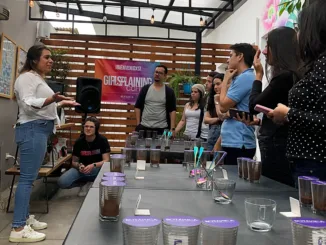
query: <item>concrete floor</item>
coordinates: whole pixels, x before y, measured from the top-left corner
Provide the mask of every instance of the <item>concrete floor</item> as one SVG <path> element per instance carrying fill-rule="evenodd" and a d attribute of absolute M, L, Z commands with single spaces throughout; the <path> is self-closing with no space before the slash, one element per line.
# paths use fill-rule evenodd
<path fill-rule="evenodd" d="M 50 245 L 61 245 L 63 242 L 84 199 L 83 197 L 78 197 L 77 195 L 80 188 L 76 188 L 69 190 L 59 190 L 51 199 L 49 203 L 49 214 L 35 214 L 37 219 L 44 222 L 48 222 L 48 228 L 44 230 L 40 231 L 46 234 L 46 240 L 41 242 L 33 243 L 29 243 L 27 244 Z M 7 240 L 10 233 L 13 214 L 11 213 L 0 213 L 0 245 L 16 245 L 15 243 L 11 243 Z M 35 201 L 31 203 L 31 210 L 44 210 L 45 205 L 45 201 Z"/>

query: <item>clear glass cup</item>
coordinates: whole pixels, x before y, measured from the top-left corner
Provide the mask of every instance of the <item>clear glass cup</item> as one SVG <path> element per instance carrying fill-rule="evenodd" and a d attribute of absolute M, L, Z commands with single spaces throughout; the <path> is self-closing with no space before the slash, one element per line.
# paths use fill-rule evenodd
<path fill-rule="evenodd" d="M 132 135 L 130 141 L 130 145 L 131 147 L 135 147 L 137 143 L 138 137 L 138 135 Z"/>
<path fill-rule="evenodd" d="M 145 148 L 147 148 L 147 149 L 151 148 L 152 142 L 152 138 L 146 138 L 145 141 Z"/>
<path fill-rule="evenodd" d="M 162 140 L 163 147 L 164 151 L 170 151 L 171 145 L 171 140 L 169 139 L 165 139 L 167 140 Z"/>
<path fill-rule="evenodd" d="M 159 167 L 160 161 L 160 156 L 161 150 L 159 149 L 151 149 L 150 154 L 150 166 L 151 166 L 155 165 Z"/>
<path fill-rule="evenodd" d="M 249 161 L 248 159 L 247 163 L 248 171 L 248 180 L 253 183 L 259 183 L 261 175 L 262 167 L 262 163 L 259 161 L 251 160 Z"/>
<path fill-rule="evenodd" d="M 245 201 L 245 207 L 246 221 L 251 230 L 259 232 L 266 232 L 271 230 L 273 226 L 275 220 L 276 212 L 276 203 L 274 200 L 262 198 L 246 198 Z"/>
<path fill-rule="evenodd" d="M 152 131 L 152 139 L 154 139 L 152 140 L 157 139 L 158 135 L 158 132 L 156 131 Z"/>
<path fill-rule="evenodd" d="M 313 181 L 311 182 L 312 198 L 312 209 L 314 213 L 317 213 L 326 214 L 326 181 Z"/>
<path fill-rule="evenodd" d="M 308 207 L 312 205 L 312 197 L 311 186 L 311 182 L 314 181 L 319 180 L 318 178 L 311 176 L 300 176 L 298 177 L 299 195 L 299 199 L 301 206 L 308 206 Z"/>
<path fill-rule="evenodd" d="M 184 141 L 184 150 L 193 150 L 194 144 L 194 142 L 192 141 Z"/>
<path fill-rule="evenodd" d="M 139 139 L 143 139 L 144 137 L 144 135 L 145 131 L 143 130 L 139 130 L 139 136 L 138 134 L 139 138 Z"/>
<path fill-rule="evenodd" d="M 124 169 L 126 156 L 122 154 L 112 154 L 110 158 L 110 171 L 113 172 L 117 172 L 124 173 Z"/>
<path fill-rule="evenodd" d="M 242 157 L 238 158 L 237 159 L 238 173 L 239 178 L 242 178 L 243 177 L 242 170 Z"/>
<path fill-rule="evenodd" d="M 131 146 L 131 135 L 128 135 L 125 142 L 125 148 L 130 148 Z"/>
<path fill-rule="evenodd" d="M 162 145 L 162 139 L 160 138 L 156 138 L 158 139 L 153 139 L 153 148 L 157 149 L 161 149 Z"/>
<path fill-rule="evenodd" d="M 291 224 L 292 228 L 292 232 L 293 244 L 296 245 L 322 245 L 326 244 L 326 220 L 324 219 L 318 219 L 305 217 L 301 217 L 299 218 L 293 218 Z"/>
<path fill-rule="evenodd" d="M 236 184 L 236 182 L 232 180 L 221 178 L 215 178 L 213 182 L 213 187 L 212 196 L 214 201 L 219 204 L 229 204 L 232 202 L 232 198 L 235 190 Z"/>
<path fill-rule="evenodd" d="M 242 158 L 242 175 L 245 180 L 249 179 L 248 178 L 248 172 L 247 161 L 249 161 L 253 159 L 246 158 Z"/>
<path fill-rule="evenodd" d="M 146 138 L 152 138 L 152 130 L 146 130 Z"/>
<path fill-rule="evenodd" d="M 147 149 L 137 149 L 137 160 L 142 160 L 146 161 L 147 157 Z"/>
<path fill-rule="evenodd" d="M 126 157 L 125 161 L 125 165 L 129 166 L 130 168 L 131 162 L 133 162 L 132 155 L 133 149 L 131 148 L 124 148 L 123 151 L 123 153 Z"/>
<path fill-rule="evenodd" d="M 203 147 L 206 152 L 208 149 L 208 142 L 202 141 L 201 143 L 201 147 Z"/>

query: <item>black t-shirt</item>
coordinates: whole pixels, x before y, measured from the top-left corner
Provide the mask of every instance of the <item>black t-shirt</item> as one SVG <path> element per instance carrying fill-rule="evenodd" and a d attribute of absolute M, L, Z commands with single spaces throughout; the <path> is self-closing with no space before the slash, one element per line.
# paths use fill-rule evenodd
<path fill-rule="evenodd" d="M 107 139 L 103 136 L 99 134 L 100 135 L 97 135 L 93 142 L 87 142 L 85 138 L 86 137 L 81 137 L 76 141 L 74 146 L 73 149 L 73 156 L 75 156 L 79 158 L 79 162 L 86 166 L 103 160 L 102 155 L 102 154 L 109 153 L 110 151 L 110 146 Z"/>

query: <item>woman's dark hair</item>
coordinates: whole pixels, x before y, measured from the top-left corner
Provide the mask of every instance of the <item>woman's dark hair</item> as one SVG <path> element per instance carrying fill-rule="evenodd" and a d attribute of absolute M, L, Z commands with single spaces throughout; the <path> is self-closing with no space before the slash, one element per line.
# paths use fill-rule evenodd
<path fill-rule="evenodd" d="M 27 57 L 24 65 L 21 71 L 19 72 L 22 73 L 27 72 L 31 70 L 37 71 L 36 65 L 37 65 L 36 61 L 39 61 L 42 55 L 43 50 L 46 50 L 51 51 L 50 49 L 43 45 L 35 45 L 28 49 Z"/>
<path fill-rule="evenodd" d="M 272 77 L 274 77 L 284 71 L 288 71 L 293 72 L 297 80 L 300 76 L 298 72 L 299 66 L 300 68 L 301 61 L 299 53 L 299 48 L 296 33 L 294 29 L 287 27 L 280 27 L 273 30 L 268 33 L 267 47 L 268 53 L 271 53 L 271 57 Z M 268 76 L 267 78 L 269 81 L 270 79 Z"/>
<path fill-rule="evenodd" d="M 215 105 L 215 101 L 214 97 L 216 93 L 214 89 L 215 85 L 214 86 L 214 81 L 215 79 L 219 79 L 223 81 L 224 77 L 224 74 L 220 73 L 218 73 L 214 76 L 213 81 L 213 85 L 212 85 L 207 104 L 207 110 L 212 118 L 216 118 L 217 116 Z"/>
<path fill-rule="evenodd" d="M 298 18 L 299 36 L 299 41 L 300 53 L 301 57 L 304 62 L 304 66 L 308 69 L 311 69 L 313 64 L 318 58 L 322 54 L 326 52 L 326 0 L 316 0 L 305 8 L 304 7 Z"/>
<path fill-rule="evenodd" d="M 96 135 L 99 134 L 100 123 L 98 119 L 95 117 L 91 116 L 86 119 L 84 124 L 87 122 L 93 122 L 95 126 L 95 133 Z"/>
<path fill-rule="evenodd" d="M 205 107 L 206 101 L 204 96 L 202 92 L 198 89 L 198 92 L 200 96 L 199 99 L 198 104 L 198 108 L 196 109 L 203 109 Z M 190 96 L 189 104 L 191 108 L 194 106 L 194 102 L 191 98 Z"/>

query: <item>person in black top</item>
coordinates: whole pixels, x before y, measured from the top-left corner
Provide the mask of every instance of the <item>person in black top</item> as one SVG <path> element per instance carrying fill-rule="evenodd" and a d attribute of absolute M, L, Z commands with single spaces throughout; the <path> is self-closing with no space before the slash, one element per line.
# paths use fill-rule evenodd
<path fill-rule="evenodd" d="M 300 53 L 307 71 L 306 72 L 304 78 L 294 85 L 289 94 L 289 105 L 280 104 L 268 115 L 277 123 L 287 123 L 289 126 L 289 130 L 287 150 L 287 156 L 293 163 L 293 177 L 296 182 L 299 175 L 317 176 L 322 180 L 326 180 L 326 13 L 326 1 L 323 0 L 314 2 L 307 7 L 303 9 L 299 17 L 299 33 L 298 33 Z"/>
<path fill-rule="evenodd" d="M 84 129 L 84 135 L 77 139 L 73 148 L 73 156 L 72 167 L 59 178 L 58 182 L 59 188 L 67 189 L 79 186 L 83 183 L 88 182 L 81 189 L 78 195 L 82 196 L 86 195 L 89 188 L 91 184 L 97 176 L 104 162 L 108 162 L 109 160 L 110 146 L 107 139 L 103 136 L 99 134 L 99 130 L 100 124 L 98 119 L 94 117 L 89 117 L 85 120 Z"/>
<path fill-rule="evenodd" d="M 288 93 L 296 81 L 298 76 L 296 71 L 300 64 L 300 59 L 298 51 L 298 44 L 295 31 L 291 28 L 287 27 L 280 27 L 268 33 L 267 41 L 267 45 L 263 53 L 266 57 L 266 68 L 270 65 L 271 76 L 271 80 L 268 76 L 269 84 L 263 92 L 262 89 L 262 81 L 264 73 L 262 65 L 259 58 L 260 51 L 258 49 L 254 62 L 254 66 L 256 73 L 256 79 L 253 84 L 249 102 L 249 109 L 252 114 L 259 114 L 254 109 L 256 105 L 261 105 L 270 108 L 275 108 L 279 102 L 287 105 L 288 101 Z M 264 114 L 258 137 L 262 163 L 262 175 L 281 182 L 285 184 L 293 186 L 293 182 L 289 163 L 286 156 L 286 150 L 288 131 L 288 125 L 277 125 Z M 255 120 L 256 124 L 260 123 L 260 120 Z"/>
<path fill-rule="evenodd" d="M 166 66 L 162 65 L 158 65 L 155 70 L 154 79 L 154 83 L 146 85 L 142 88 L 138 96 L 135 106 L 136 121 L 137 125 L 136 127 L 136 131 L 145 130 L 145 135 L 147 130 L 156 131 L 161 135 L 162 135 L 165 129 L 169 129 L 175 137 L 176 102 L 175 92 L 169 87 L 164 84 L 166 80 L 168 71 Z"/>

